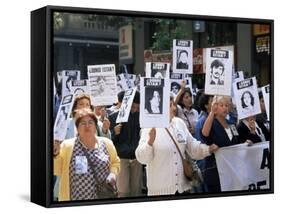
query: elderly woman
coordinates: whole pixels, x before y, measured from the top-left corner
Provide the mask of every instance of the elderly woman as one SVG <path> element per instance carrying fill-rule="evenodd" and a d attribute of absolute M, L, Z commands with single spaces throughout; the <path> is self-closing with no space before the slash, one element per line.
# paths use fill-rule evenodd
<path fill-rule="evenodd" d="M 170 97 L 170 124 L 166 131 L 164 128 L 150 128 L 142 129 L 140 141 L 135 153 L 138 161 L 147 166 L 147 177 L 148 195 L 159 195 L 184 194 L 191 191 L 191 183 L 185 177 L 183 171 L 183 167 L 180 155 L 170 135 L 174 138 L 183 156 L 186 150 L 193 159 L 202 159 L 209 155 L 219 148 L 214 144 L 209 146 L 202 144 L 194 138 L 191 135 L 182 119 L 175 117 L 176 106 L 173 100 L 173 96 Z"/>
<path fill-rule="evenodd" d="M 61 176 L 59 192 L 59 201 L 78 200 L 86 200 L 97 199 L 97 188 L 99 184 L 106 182 L 115 187 L 116 177 L 120 168 L 120 161 L 112 141 L 106 138 L 96 136 L 97 124 L 97 119 L 94 113 L 89 109 L 84 108 L 76 111 L 75 116 L 75 123 L 78 133 L 77 137 L 72 139 L 66 140 L 61 143 L 59 150 L 54 150 L 54 175 Z"/>
<path fill-rule="evenodd" d="M 215 96 L 212 102 L 211 109 L 204 123 L 203 127 L 201 131 L 201 137 L 204 143 L 208 145 L 215 144 L 221 147 L 231 146 L 236 144 L 243 143 L 238 133 L 235 125 L 229 123 L 229 122 L 226 118 L 229 112 L 230 97 L 226 96 Z M 215 157 L 213 154 L 205 159 L 205 169 L 203 172 L 204 179 L 207 185 L 208 190 L 210 193 L 214 193 L 221 192 L 220 183 Z"/>

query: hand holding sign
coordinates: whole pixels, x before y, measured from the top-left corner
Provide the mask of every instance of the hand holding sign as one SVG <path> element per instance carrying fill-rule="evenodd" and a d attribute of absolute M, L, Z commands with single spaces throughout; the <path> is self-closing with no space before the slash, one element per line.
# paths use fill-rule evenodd
<path fill-rule="evenodd" d="M 107 133 L 108 130 L 110 126 L 110 121 L 106 118 L 104 118 L 103 123 L 102 129 L 103 133 Z"/>
<path fill-rule="evenodd" d="M 60 153 L 60 144 L 61 142 L 57 140 L 54 140 L 53 145 L 53 155 L 56 156 Z"/>
<path fill-rule="evenodd" d="M 218 107 L 218 103 L 216 99 L 214 99 L 212 103 L 211 110 L 211 112 L 215 115 L 217 112 Z"/>
<path fill-rule="evenodd" d="M 181 90 L 184 91 L 186 86 L 186 80 L 182 80 L 181 83 Z"/>
<path fill-rule="evenodd" d="M 219 148 L 216 144 L 211 144 L 209 147 L 209 153 L 213 153 L 217 151 Z"/>
<path fill-rule="evenodd" d="M 256 125 L 255 121 L 253 117 L 251 117 L 247 119 L 249 128 L 250 128 L 250 132 L 253 134 L 255 134 L 256 130 Z"/>
<path fill-rule="evenodd" d="M 122 125 L 121 123 L 119 124 L 114 127 L 114 131 L 115 135 L 119 135 L 121 131 Z"/>

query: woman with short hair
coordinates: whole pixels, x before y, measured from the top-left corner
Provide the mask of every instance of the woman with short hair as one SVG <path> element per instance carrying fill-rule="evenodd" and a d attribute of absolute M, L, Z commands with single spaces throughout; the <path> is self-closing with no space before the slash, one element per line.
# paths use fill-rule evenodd
<path fill-rule="evenodd" d="M 105 181 L 114 187 L 116 182 L 116 177 L 120 169 L 120 161 L 112 141 L 106 138 L 96 136 L 97 126 L 97 119 L 94 113 L 90 109 L 84 108 L 79 110 L 75 111 L 75 124 L 78 133 L 76 137 L 62 142 L 59 150 L 54 151 L 54 175 L 61 176 L 59 187 L 59 201 L 80 200 L 89 200 L 98 198 L 97 191 L 97 186 Z M 95 169 L 92 168 L 94 164 Z"/>

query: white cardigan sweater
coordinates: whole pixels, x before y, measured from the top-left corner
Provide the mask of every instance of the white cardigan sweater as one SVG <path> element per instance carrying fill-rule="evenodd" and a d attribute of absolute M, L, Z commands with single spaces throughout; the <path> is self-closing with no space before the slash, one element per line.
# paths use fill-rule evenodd
<path fill-rule="evenodd" d="M 148 141 L 150 128 L 141 130 L 141 138 L 139 142 L 139 145 L 136 150 L 136 157 L 139 162 L 147 165 L 147 177 L 148 195 L 166 195 L 173 194 L 177 191 L 180 193 L 191 189 L 191 185 L 184 176 L 182 164 L 180 156 L 172 140 L 164 128 L 156 128 L 156 138 L 152 147 L 147 143 Z M 202 159 L 209 155 L 209 146 L 202 144 L 194 138 L 192 136 L 181 118 L 174 117 L 172 120 L 168 129 L 178 142 L 178 145 L 182 153 L 186 150 L 193 159 Z"/>

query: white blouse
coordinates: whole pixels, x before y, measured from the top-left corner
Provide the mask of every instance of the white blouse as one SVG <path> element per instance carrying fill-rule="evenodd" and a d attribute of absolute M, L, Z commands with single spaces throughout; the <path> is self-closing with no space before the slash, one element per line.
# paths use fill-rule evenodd
<path fill-rule="evenodd" d="M 141 138 L 139 142 L 139 145 L 136 150 L 136 157 L 139 162 L 147 165 L 147 177 L 148 195 L 162 195 L 173 194 L 177 191 L 180 193 L 191 189 L 191 186 L 183 174 L 183 168 L 181 158 L 172 140 L 164 128 L 156 128 L 156 139 L 151 147 L 148 143 L 150 128 L 141 129 Z M 168 129 L 177 141 L 183 155 L 186 150 L 190 156 L 195 159 L 202 159 L 209 155 L 209 146 L 202 144 L 194 138 L 192 136 L 186 127 L 185 123 L 180 118 L 174 117 L 172 120 Z"/>

